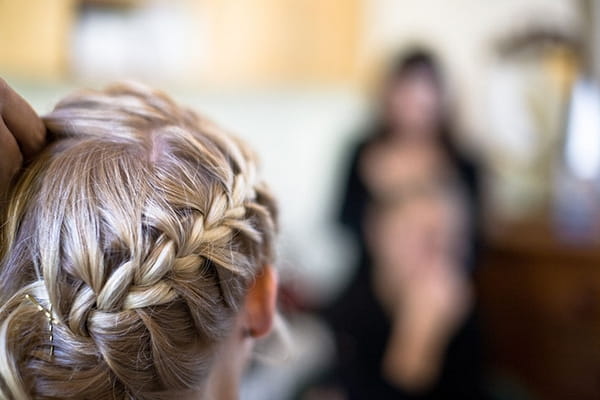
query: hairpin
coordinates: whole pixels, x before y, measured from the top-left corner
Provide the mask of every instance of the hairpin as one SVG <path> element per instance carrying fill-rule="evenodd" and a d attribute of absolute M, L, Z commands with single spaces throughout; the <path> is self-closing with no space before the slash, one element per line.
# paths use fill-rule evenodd
<path fill-rule="evenodd" d="M 49 339 L 51 344 L 50 347 L 50 356 L 53 356 L 54 352 L 53 337 L 53 324 L 54 320 L 52 316 L 52 308 L 51 304 L 49 310 L 42 306 L 34 297 L 29 294 L 25 294 L 25 298 L 35 305 L 39 311 L 45 315 L 48 320 L 49 330 Z"/>

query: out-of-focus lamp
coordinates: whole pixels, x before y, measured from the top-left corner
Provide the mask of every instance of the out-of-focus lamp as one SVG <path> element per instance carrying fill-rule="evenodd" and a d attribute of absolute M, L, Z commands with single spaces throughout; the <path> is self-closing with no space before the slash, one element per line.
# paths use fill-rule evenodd
<path fill-rule="evenodd" d="M 585 79 L 580 79 L 574 86 L 568 115 L 565 151 L 565 163 L 568 170 L 575 178 L 583 180 L 596 180 L 600 173 L 600 90 L 593 80 Z"/>
<path fill-rule="evenodd" d="M 598 243 L 600 238 L 600 88 L 594 80 L 586 78 L 581 78 L 574 84 L 568 110 L 563 158 L 557 174 L 555 204 L 555 219 L 559 234 L 563 239 L 574 243 L 583 244 L 591 242 Z"/>

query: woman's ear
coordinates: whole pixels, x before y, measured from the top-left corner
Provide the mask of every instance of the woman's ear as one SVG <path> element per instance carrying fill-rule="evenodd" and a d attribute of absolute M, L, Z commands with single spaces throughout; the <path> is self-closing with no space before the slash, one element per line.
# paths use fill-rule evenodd
<path fill-rule="evenodd" d="M 278 283 L 278 278 L 276 270 L 270 265 L 265 265 L 259 272 L 256 277 L 254 282 L 248 291 L 244 307 L 245 321 L 245 328 L 249 335 L 255 338 L 261 337 L 266 335 L 270 332 L 273 325 L 276 309 L 276 303 Z"/>

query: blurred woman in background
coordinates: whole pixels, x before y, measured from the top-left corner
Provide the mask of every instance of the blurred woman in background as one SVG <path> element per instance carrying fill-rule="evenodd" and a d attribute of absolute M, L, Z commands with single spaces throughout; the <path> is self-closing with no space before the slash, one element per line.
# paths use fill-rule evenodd
<path fill-rule="evenodd" d="M 474 266 L 478 238 L 479 188 L 476 167 L 454 145 L 441 74 L 433 57 L 423 50 L 415 50 L 392 65 L 383 86 L 379 116 L 353 154 L 340 220 L 360 240 L 360 266 L 351 284 L 328 312 L 338 346 L 337 379 L 349 399 L 378 398 L 480 398 L 480 372 L 477 331 L 473 311 L 473 299 L 469 273 Z"/>

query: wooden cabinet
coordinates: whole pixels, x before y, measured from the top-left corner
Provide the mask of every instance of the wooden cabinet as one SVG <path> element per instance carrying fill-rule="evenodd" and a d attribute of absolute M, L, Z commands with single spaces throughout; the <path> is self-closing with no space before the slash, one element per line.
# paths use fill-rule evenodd
<path fill-rule="evenodd" d="M 50 1 L 28 0 L 0 1 L 0 72 L 5 73 L 30 77 L 37 79 L 56 79 L 64 76 L 67 70 L 69 32 L 75 13 L 75 0 L 54 0 Z"/>
<path fill-rule="evenodd" d="M 583 400 L 600 398 L 600 248 L 597 244 L 581 245 L 567 245 L 555 239 L 548 229 L 537 223 L 525 223 L 505 229 L 502 233 L 491 238 L 477 281 L 481 303 L 488 358 L 493 369 L 523 385 L 539 399 L 574 399 Z"/>

